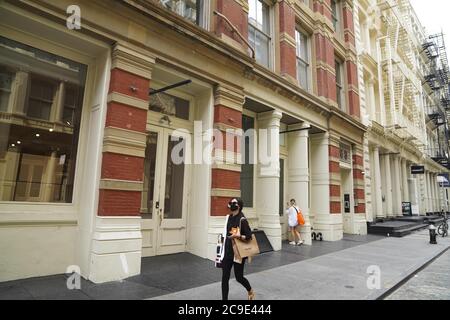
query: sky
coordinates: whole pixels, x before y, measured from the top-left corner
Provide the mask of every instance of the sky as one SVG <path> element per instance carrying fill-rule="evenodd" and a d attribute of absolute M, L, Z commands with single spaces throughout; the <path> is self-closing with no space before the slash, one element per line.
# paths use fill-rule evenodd
<path fill-rule="evenodd" d="M 411 3 L 421 23 L 426 29 L 428 35 L 438 33 L 442 30 L 445 36 L 445 42 L 447 51 L 447 55 L 450 56 L 450 0 L 410 0 Z"/>

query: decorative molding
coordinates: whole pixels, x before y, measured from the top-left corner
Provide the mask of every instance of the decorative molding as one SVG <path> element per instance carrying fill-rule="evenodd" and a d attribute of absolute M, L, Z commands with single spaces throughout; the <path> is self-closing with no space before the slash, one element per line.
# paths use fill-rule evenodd
<path fill-rule="evenodd" d="M 220 105 L 242 112 L 243 110 L 243 106 L 245 102 L 245 98 L 244 96 L 243 89 L 232 88 L 227 86 L 222 85 L 218 85 L 215 89 L 214 94 L 214 105 Z"/>
<path fill-rule="evenodd" d="M 126 95 L 117 92 L 113 92 L 108 95 L 107 101 L 108 103 L 113 102 L 115 102 L 129 106 L 130 106 L 145 110 L 147 111 L 149 107 L 149 105 L 148 101 L 147 101 L 130 96 Z"/>
<path fill-rule="evenodd" d="M 119 128 L 107 127 L 104 131 L 103 148 L 103 152 L 108 152 L 121 154 L 140 157 L 145 157 L 146 141 L 147 137 L 145 133 L 138 132 Z"/>
<path fill-rule="evenodd" d="M 111 69 L 117 68 L 137 75 L 147 79 L 151 79 L 152 71 L 155 61 L 156 57 L 152 55 L 147 53 L 143 54 L 129 47 L 122 43 L 116 43 L 113 49 L 112 54 L 112 62 Z"/>
<path fill-rule="evenodd" d="M 99 189 L 106 190 L 111 190 L 132 191 L 137 191 L 142 192 L 143 190 L 143 182 L 141 181 L 115 180 L 117 179 L 101 179 L 100 181 L 100 185 Z"/>
<path fill-rule="evenodd" d="M 279 36 L 280 38 L 280 42 L 285 42 L 289 45 L 295 48 L 296 48 L 296 42 L 294 38 L 286 32 L 281 32 Z"/>
<path fill-rule="evenodd" d="M 240 190 L 224 189 L 220 189 L 212 188 L 211 191 L 211 196 L 214 197 L 228 197 L 232 198 L 235 197 L 239 197 L 241 196 L 241 192 Z"/>

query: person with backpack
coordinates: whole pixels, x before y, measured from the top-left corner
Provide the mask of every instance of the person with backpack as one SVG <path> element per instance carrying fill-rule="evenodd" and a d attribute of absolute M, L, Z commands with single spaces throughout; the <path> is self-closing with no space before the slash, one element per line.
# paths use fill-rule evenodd
<path fill-rule="evenodd" d="M 299 224 L 297 217 L 297 216 L 300 211 L 300 209 L 296 206 L 296 202 L 295 199 L 291 199 L 289 204 L 287 202 L 288 208 L 286 211 L 288 215 L 288 219 L 289 231 L 291 232 L 293 239 L 294 240 L 289 243 L 291 245 L 296 245 L 301 246 L 304 242 L 301 237 L 301 234 L 298 232 L 297 227 Z"/>

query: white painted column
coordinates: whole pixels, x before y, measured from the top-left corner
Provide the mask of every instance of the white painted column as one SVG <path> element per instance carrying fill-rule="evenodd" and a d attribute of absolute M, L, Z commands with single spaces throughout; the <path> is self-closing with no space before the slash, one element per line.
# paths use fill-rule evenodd
<path fill-rule="evenodd" d="M 264 230 L 272 246 L 275 251 L 281 250 L 282 244 L 282 236 L 279 213 L 279 179 L 280 175 L 279 154 L 279 143 L 280 121 L 282 117 L 282 113 L 277 111 L 264 112 L 258 115 L 258 124 L 259 128 L 258 139 L 258 154 L 256 194 L 256 207 L 259 220 L 259 225 L 260 229 Z"/>
<path fill-rule="evenodd" d="M 410 202 L 409 192 L 408 183 L 408 178 L 407 161 L 404 159 L 403 158 L 401 162 L 402 176 L 402 192 L 403 196 L 402 197 L 404 202 Z"/>
<path fill-rule="evenodd" d="M 425 172 L 426 190 L 426 212 L 432 212 L 432 203 L 431 198 L 432 200 L 431 191 L 430 176 L 428 171 Z"/>
<path fill-rule="evenodd" d="M 383 211 L 382 194 L 381 175 L 380 162 L 379 147 L 375 145 L 374 150 L 374 174 L 375 192 L 373 196 L 373 202 L 375 203 L 376 213 L 376 218 L 380 218 L 384 217 Z"/>
<path fill-rule="evenodd" d="M 386 192 L 385 196 L 386 210 L 387 217 L 392 217 L 394 216 L 393 209 L 393 195 L 392 180 L 391 169 L 390 156 L 391 155 L 387 154 L 383 156 L 384 158 L 386 181 Z"/>
<path fill-rule="evenodd" d="M 372 77 L 368 82 L 369 87 L 370 99 L 371 116 L 371 120 L 375 121 L 377 120 L 376 111 L 375 88 L 374 90 L 374 80 Z M 370 44 L 369 45 L 370 47 Z"/>
<path fill-rule="evenodd" d="M 433 181 L 432 181 L 434 189 L 435 199 L 434 204 L 435 202 L 435 210 L 433 211 L 437 212 L 440 211 L 439 198 L 439 192 L 437 180 L 437 174 L 435 173 L 432 178 L 433 178 Z"/>
<path fill-rule="evenodd" d="M 309 201 L 309 130 L 303 130 L 289 133 L 288 138 L 289 157 L 288 166 L 288 199 L 296 199 L 297 204 L 302 211 L 305 219 L 305 225 L 299 229 L 305 244 L 310 245 L 312 244 L 311 235 L 311 225 L 309 217 L 310 204 Z M 303 129 L 309 127 L 309 124 L 305 123 L 306 124 L 289 126 L 287 130 Z"/>
<path fill-rule="evenodd" d="M 393 188 L 394 192 L 393 197 L 393 210 L 394 216 L 402 216 L 402 207 L 401 202 L 402 204 L 401 182 L 400 173 L 401 175 L 400 166 L 400 157 L 397 155 L 393 157 L 394 169 L 392 173 L 394 178 L 394 184 Z"/>

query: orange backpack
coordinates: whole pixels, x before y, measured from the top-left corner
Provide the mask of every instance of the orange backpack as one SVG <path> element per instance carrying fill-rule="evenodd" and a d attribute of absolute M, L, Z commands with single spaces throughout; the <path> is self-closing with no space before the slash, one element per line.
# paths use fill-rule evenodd
<path fill-rule="evenodd" d="M 303 225 L 305 224 L 305 221 L 302 213 L 301 210 L 297 210 L 294 206 L 295 211 L 296 209 L 297 214 L 297 218 L 298 224 L 302 226 Z"/>

